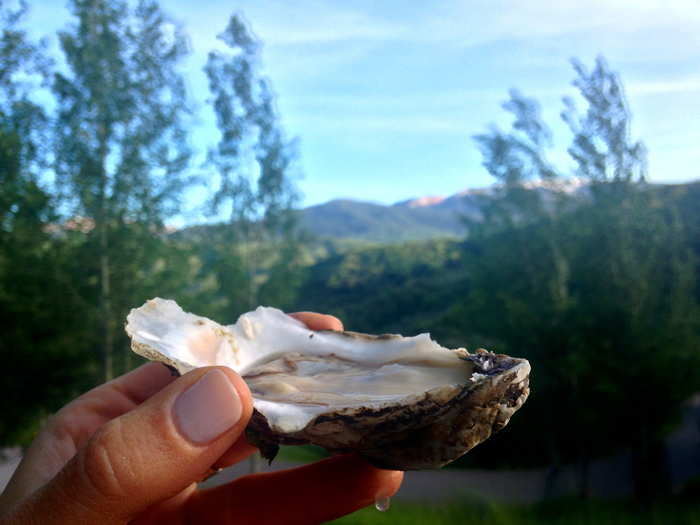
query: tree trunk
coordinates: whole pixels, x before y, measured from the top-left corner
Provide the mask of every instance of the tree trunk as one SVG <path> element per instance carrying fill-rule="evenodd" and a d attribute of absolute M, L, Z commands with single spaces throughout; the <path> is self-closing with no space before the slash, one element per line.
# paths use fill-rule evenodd
<path fill-rule="evenodd" d="M 99 171 L 99 206 L 95 226 L 98 232 L 99 238 L 100 282 L 99 306 L 102 337 L 102 347 L 103 381 L 109 381 L 114 377 L 113 364 L 113 333 L 111 297 L 111 273 L 109 251 L 109 237 L 108 233 L 109 222 L 108 205 L 107 201 L 108 179 L 106 161 L 108 152 L 107 131 L 105 124 L 101 124 L 98 132 L 99 142 L 98 156 L 99 162 L 97 167 Z"/>
<path fill-rule="evenodd" d="M 107 230 L 107 226 L 103 218 L 99 227 L 100 273 L 100 322 L 102 334 L 102 350 L 101 348 L 103 371 L 103 381 L 110 381 L 113 377 L 113 331 L 111 315 L 112 310 L 111 303 L 110 268 L 109 248 Z"/>

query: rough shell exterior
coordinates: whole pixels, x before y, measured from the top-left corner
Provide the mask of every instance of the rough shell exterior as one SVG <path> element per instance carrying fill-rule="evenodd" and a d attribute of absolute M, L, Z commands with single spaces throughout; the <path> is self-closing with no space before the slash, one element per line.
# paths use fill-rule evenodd
<path fill-rule="evenodd" d="M 442 389 L 425 393 L 423 398 L 410 405 L 398 405 L 377 409 L 367 408 L 349 409 L 321 415 L 306 426 L 303 431 L 291 434 L 279 434 L 270 429 L 264 416 L 255 410 L 247 431 L 249 441 L 259 447 L 263 456 L 270 460 L 274 458 L 280 445 L 315 444 L 335 453 L 353 452 L 358 453 L 377 467 L 402 470 L 416 470 L 438 468 L 455 460 L 506 426 L 513 414 L 523 405 L 529 394 L 529 365 L 527 361 L 479 350 L 473 354 L 464 353 L 464 358 L 476 364 L 475 372 L 483 375 L 478 382 L 464 385 L 457 389 L 447 386 Z"/>

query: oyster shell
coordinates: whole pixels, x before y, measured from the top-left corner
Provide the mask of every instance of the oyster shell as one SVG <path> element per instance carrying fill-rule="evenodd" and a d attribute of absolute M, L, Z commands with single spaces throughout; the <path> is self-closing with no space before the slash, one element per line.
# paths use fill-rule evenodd
<path fill-rule="evenodd" d="M 174 301 L 155 298 L 129 314 L 126 329 L 135 352 L 149 359 L 164 362 L 182 374 L 201 366 L 219 365 L 230 366 L 246 380 L 254 399 L 254 414 L 247 429 L 248 440 L 260 448 L 263 456 L 271 460 L 281 444 L 316 444 L 334 453 L 355 452 L 381 467 L 405 470 L 440 467 L 454 460 L 504 426 L 527 398 L 530 367 L 528 361 L 481 350 L 471 354 L 464 349 L 448 350 L 433 342 L 426 333 L 411 338 L 394 335 L 368 335 L 351 332 L 311 331 L 302 323 L 274 308 L 261 307 L 242 315 L 234 325 L 222 326 L 206 318 L 184 312 Z"/>

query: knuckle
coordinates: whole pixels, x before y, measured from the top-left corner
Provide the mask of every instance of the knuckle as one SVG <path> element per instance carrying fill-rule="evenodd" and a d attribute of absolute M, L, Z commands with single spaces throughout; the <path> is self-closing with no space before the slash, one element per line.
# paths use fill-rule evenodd
<path fill-rule="evenodd" d="M 129 456 L 130 450 L 126 447 L 121 422 L 117 419 L 106 424 L 87 442 L 80 466 L 81 477 L 97 496 L 103 499 L 109 500 L 122 499 L 130 493 L 130 488 L 134 486 L 133 473 Z"/>
<path fill-rule="evenodd" d="M 57 412 L 49 416 L 47 419 L 43 430 L 44 430 L 61 439 L 72 434 L 72 420 L 74 419 L 72 416 L 71 406 L 67 405 Z"/>
<path fill-rule="evenodd" d="M 80 398 L 70 403 L 48 418 L 42 432 L 57 441 L 63 443 L 74 443 L 77 448 L 81 447 L 89 438 L 91 433 L 91 429 L 83 424 L 85 414 L 90 412 L 89 407 Z"/>

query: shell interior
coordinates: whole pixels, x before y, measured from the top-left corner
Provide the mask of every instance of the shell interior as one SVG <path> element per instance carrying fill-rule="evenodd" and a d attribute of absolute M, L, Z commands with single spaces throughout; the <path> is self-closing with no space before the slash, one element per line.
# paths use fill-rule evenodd
<path fill-rule="evenodd" d="M 380 408 L 384 406 L 410 404 L 430 391 L 448 386 L 460 386 L 472 375 L 473 363 L 460 358 L 460 351 L 450 351 L 433 342 L 427 334 L 410 337 L 393 335 L 371 336 L 349 332 L 313 332 L 299 321 L 274 308 L 262 307 L 241 316 L 234 326 L 222 326 L 206 318 L 184 312 L 173 300 L 153 299 L 129 315 L 126 330 L 132 338 L 134 351 L 148 358 L 162 361 L 185 373 L 197 367 L 220 365 L 228 366 L 244 377 L 253 395 L 255 408 L 266 417 L 271 428 L 284 433 L 293 433 L 302 429 L 320 413 L 355 407 Z"/>

